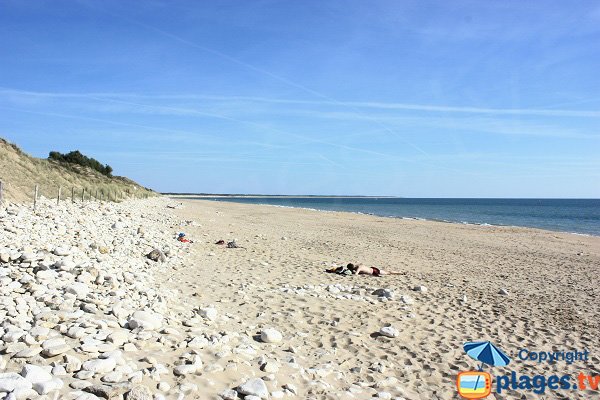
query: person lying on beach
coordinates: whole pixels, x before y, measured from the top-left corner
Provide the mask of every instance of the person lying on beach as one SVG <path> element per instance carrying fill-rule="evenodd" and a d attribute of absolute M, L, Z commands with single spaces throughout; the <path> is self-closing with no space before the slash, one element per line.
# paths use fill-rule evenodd
<path fill-rule="evenodd" d="M 375 267 L 368 267 L 361 265 L 357 265 L 350 263 L 347 266 L 348 269 L 353 272 L 354 275 L 358 275 L 360 274 L 376 276 L 376 277 L 384 275 L 397 275 L 404 274 L 404 272 L 396 271 L 388 271 Z"/>
<path fill-rule="evenodd" d="M 192 243 L 194 242 L 190 240 L 185 238 L 185 233 L 180 233 L 177 238 L 178 241 L 185 243 Z"/>

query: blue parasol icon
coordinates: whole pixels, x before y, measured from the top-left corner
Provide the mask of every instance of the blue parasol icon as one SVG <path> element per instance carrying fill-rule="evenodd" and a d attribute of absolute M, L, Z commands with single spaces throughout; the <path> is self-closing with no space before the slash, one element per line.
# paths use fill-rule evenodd
<path fill-rule="evenodd" d="M 484 363 L 493 366 L 505 366 L 509 364 L 511 360 L 499 349 L 489 341 L 485 341 L 483 342 L 468 342 L 464 344 L 464 350 L 469 356 L 482 363 L 479 369 L 482 370 Z"/>
<path fill-rule="evenodd" d="M 505 366 L 510 363 L 511 359 L 507 356 L 499 349 L 489 341 L 485 341 L 483 342 L 468 342 L 464 344 L 463 348 L 468 355 L 474 359 L 482 363 L 479 368 L 479 372 L 483 370 L 483 364 L 487 364 L 493 366 Z M 480 376 L 478 376 L 474 387 L 477 388 Z"/>

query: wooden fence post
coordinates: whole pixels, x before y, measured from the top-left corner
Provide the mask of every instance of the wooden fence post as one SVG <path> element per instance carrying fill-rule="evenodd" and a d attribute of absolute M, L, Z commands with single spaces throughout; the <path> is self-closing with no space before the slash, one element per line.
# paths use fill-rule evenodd
<path fill-rule="evenodd" d="M 85 190 L 85 188 L 83 188 L 82 191 L 82 195 L 81 199 L 82 203 L 84 202 Z"/>
<path fill-rule="evenodd" d="M 72 203 L 74 203 L 75 199 L 75 189 L 76 188 L 72 187 L 72 197 L 71 195 L 72 199 Z"/>
<path fill-rule="evenodd" d="M 34 198 L 34 212 L 36 209 L 37 205 L 37 201 L 39 189 L 39 185 L 35 185 Z"/>
<path fill-rule="evenodd" d="M 3 200 L 3 184 L 1 180 L 0 182 L 0 204 L 2 204 Z"/>
<path fill-rule="evenodd" d="M 59 205 L 60 204 L 61 196 L 62 187 L 60 186 L 59 185 L 58 194 L 57 201 L 57 205 Z"/>

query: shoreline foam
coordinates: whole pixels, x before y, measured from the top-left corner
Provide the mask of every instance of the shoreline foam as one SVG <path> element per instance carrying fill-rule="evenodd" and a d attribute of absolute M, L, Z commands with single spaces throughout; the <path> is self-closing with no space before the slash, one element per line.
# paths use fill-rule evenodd
<path fill-rule="evenodd" d="M 511 225 L 495 223 L 472 222 L 466 221 L 460 221 L 432 218 L 427 218 L 411 216 L 396 216 L 354 211 L 340 210 L 330 210 L 307 207 L 279 205 L 264 203 L 252 203 L 238 202 L 238 204 L 246 204 L 284 208 L 299 209 L 323 212 L 338 212 L 363 215 L 369 215 L 378 217 L 389 218 L 413 220 L 437 222 L 455 224 L 479 226 L 502 227 L 532 229 L 558 233 L 564 233 L 571 234 L 594 237 L 600 237 L 600 234 L 595 234 L 579 232 L 573 232 L 565 230 L 557 230 L 533 226 L 519 225 Z M 229 202 L 236 202 L 230 200 L 224 200 L 209 198 L 205 198 L 187 199 L 183 197 L 171 197 L 174 199 L 185 199 L 189 201 L 206 201 Z M 224 197 L 224 199 L 228 199 L 230 198 Z"/>

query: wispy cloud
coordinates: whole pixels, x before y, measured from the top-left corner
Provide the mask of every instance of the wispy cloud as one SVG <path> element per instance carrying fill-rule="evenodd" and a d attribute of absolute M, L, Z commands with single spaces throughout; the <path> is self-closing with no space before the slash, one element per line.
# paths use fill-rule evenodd
<path fill-rule="evenodd" d="M 528 116 L 559 117 L 590 118 L 600 118 L 600 110 L 577 110 L 548 108 L 544 109 L 536 108 L 498 108 L 465 106 L 420 104 L 385 102 L 347 101 L 332 101 L 272 98 L 249 96 L 231 96 L 184 94 L 153 94 L 131 93 L 101 92 L 78 93 L 70 92 L 42 92 L 26 91 L 8 88 L 0 88 L 0 93 L 8 99 L 20 97 L 25 98 L 29 97 L 46 98 L 85 98 L 106 101 L 121 101 L 137 99 L 150 101 L 165 100 L 196 100 L 207 101 L 261 103 L 335 107 L 353 107 L 361 109 L 391 110 L 404 111 L 416 111 L 432 113 L 457 114 L 474 114 Z M 187 110 L 171 107 L 173 113 L 198 112 L 193 110 Z M 578 102 L 599 101 L 600 99 L 587 99 Z"/>
<path fill-rule="evenodd" d="M 404 162 L 413 162 L 414 158 L 401 157 L 347 144 L 348 135 L 342 135 L 343 142 L 334 139 L 329 133 L 325 136 L 317 134 L 306 135 L 277 127 L 272 116 L 298 116 L 308 121 L 318 119 L 343 122 L 359 121 L 370 126 L 375 118 L 385 126 L 376 125 L 376 130 L 380 133 L 398 138 L 398 131 L 404 132 L 412 128 L 438 129 L 455 134 L 482 134 L 581 139 L 600 139 L 600 132 L 596 129 L 582 129 L 571 124 L 555 123 L 548 119 L 536 120 L 535 117 L 565 117 L 589 119 L 600 115 L 598 111 L 508 109 L 497 109 L 470 107 L 445 107 L 408 104 L 360 102 L 349 102 L 355 107 L 370 107 L 373 114 L 366 111 L 357 113 L 329 102 L 242 96 L 182 95 L 126 93 L 91 93 L 25 91 L 0 87 L 0 100 L 20 105 L 39 106 L 45 101 L 61 100 L 57 105 L 62 109 L 64 105 L 93 112 L 189 116 L 217 119 L 252 128 L 258 132 L 269 133 L 290 139 L 294 142 L 320 144 L 339 149 L 393 159 Z M 0 106 L 7 109 L 29 113 L 141 128 L 155 131 L 184 134 L 190 137 L 210 139 L 211 135 L 198 132 L 191 132 L 101 118 L 50 111 Z M 256 103 L 276 105 L 278 107 L 256 108 Z M 369 136 L 370 128 L 364 133 L 353 132 L 354 136 Z M 256 142 L 259 146 L 275 148 L 275 143 L 268 144 Z M 260 121 L 261 116 L 269 116 L 269 122 Z M 240 118 L 250 112 L 253 118 Z M 431 159 L 431 155 L 425 152 L 418 152 Z M 330 110 L 322 107 L 330 105 Z M 401 110 L 409 112 L 400 114 Z"/>

